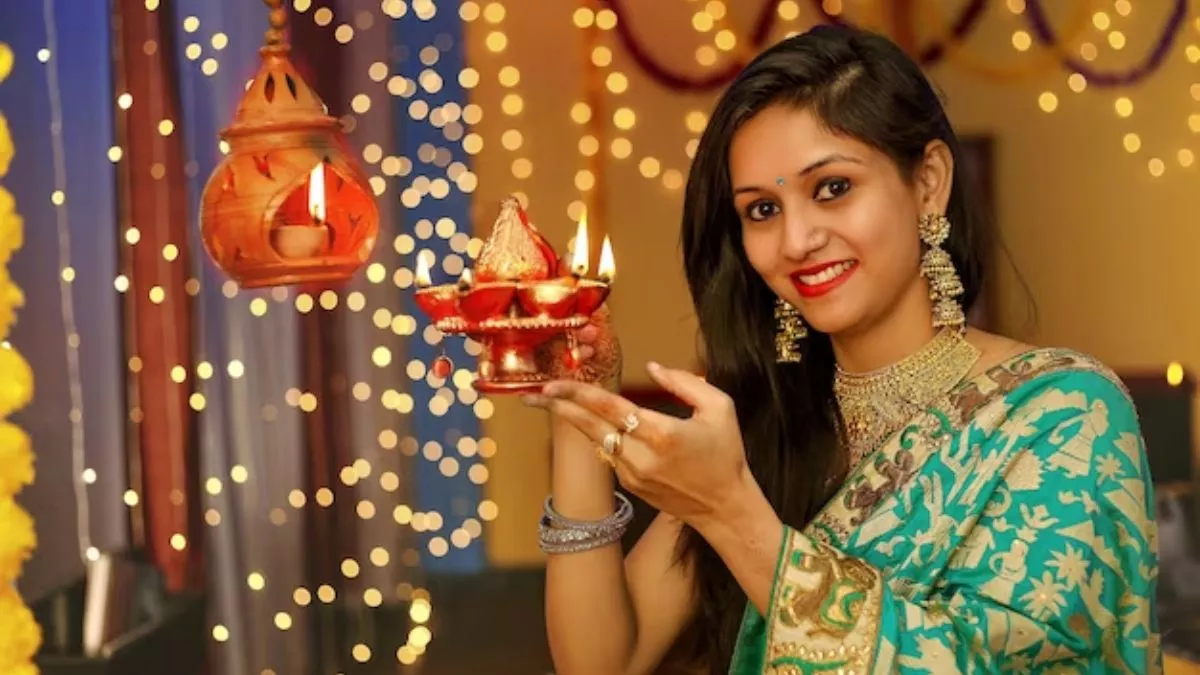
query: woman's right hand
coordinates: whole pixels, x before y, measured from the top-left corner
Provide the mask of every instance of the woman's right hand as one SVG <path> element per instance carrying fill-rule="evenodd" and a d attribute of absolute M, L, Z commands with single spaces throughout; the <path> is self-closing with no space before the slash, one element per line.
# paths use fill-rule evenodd
<path fill-rule="evenodd" d="M 609 308 L 606 303 L 593 314 L 590 323 L 574 332 L 575 354 L 568 353 L 572 340 L 560 338 L 551 344 L 551 358 L 556 367 L 551 374 L 552 379 L 572 379 L 598 384 L 614 392 L 619 391 L 622 365 L 622 351 Z"/>
<path fill-rule="evenodd" d="M 618 336 L 613 323 L 611 311 L 606 303 L 593 315 L 590 322 L 576 333 L 578 366 L 578 379 L 599 384 L 612 391 L 619 391 L 622 365 L 622 352 Z"/>

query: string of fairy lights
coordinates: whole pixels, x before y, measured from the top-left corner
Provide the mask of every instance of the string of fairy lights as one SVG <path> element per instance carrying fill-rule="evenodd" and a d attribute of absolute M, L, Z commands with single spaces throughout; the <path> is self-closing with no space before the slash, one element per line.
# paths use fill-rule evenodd
<path fill-rule="evenodd" d="M 469 155 L 482 150 L 482 139 L 477 133 L 465 133 L 465 125 L 477 124 L 483 115 L 481 106 L 450 104 L 431 111 L 419 98 L 409 107 L 412 118 L 441 128 L 448 142 L 459 142 Z M 474 190 L 478 179 L 463 162 L 445 162 L 448 153 L 442 148 L 422 147 L 418 159 L 447 169 L 447 179 L 416 180 L 400 194 L 403 205 L 414 206 L 426 195 L 439 200 L 448 195 L 450 183 L 465 194 Z M 410 602 L 409 615 L 417 625 L 396 657 L 403 664 L 415 663 L 432 637 L 426 625 L 433 608 L 428 591 L 402 582 L 396 590 L 399 598 Z M 460 255 L 477 256 L 483 242 L 460 231 L 452 220 L 444 218 L 435 224 L 420 220 L 413 231 L 417 239 L 426 239 L 434 233 L 448 240 L 455 254 L 442 261 L 446 272 L 455 275 L 465 266 Z M 445 539 L 433 538 L 429 551 L 434 556 L 446 555 L 449 543 L 462 549 L 483 534 L 481 520 L 493 520 L 499 512 L 495 503 L 484 499 L 478 507 L 478 518 L 467 518 Z M 219 52 L 230 43 L 224 32 L 210 35 L 205 46 L 199 39 L 184 46 L 184 57 L 199 64 L 201 74 L 212 77 L 220 70 Z M 418 532 L 439 532 L 446 523 L 438 512 L 421 513 L 402 503 L 393 509 L 393 520 Z M 403 156 L 382 157 L 382 149 L 373 144 L 364 148 L 364 159 L 390 177 L 403 178 L 413 171 L 413 160 Z M 471 389 L 471 372 L 461 368 L 453 376 L 459 402 L 473 406 L 478 417 L 489 418 L 495 408 Z M 416 319 L 381 306 L 372 313 L 373 324 L 404 337 L 415 332 Z M 387 64 L 372 64 L 371 79 L 386 82 L 390 94 L 409 98 L 418 92 L 417 83 L 400 76 L 387 77 Z M 341 297 L 329 289 L 314 297 L 306 293 L 297 294 L 293 303 L 299 313 L 336 308 Z M 496 443 L 488 438 L 463 437 L 455 445 L 461 457 L 488 458 L 495 455 Z M 291 596 L 298 607 L 306 607 L 315 599 L 328 605 L 337 599 L 333 587 L 324 584 L 312 592 L 301 586 Z M 391 428 L 379 432 L 380 446 L 410 455 L 418 454 L 418 442 L 410 436 L 401 440 Z M 284 394 L 285 403 L 307 413 L 316 410 L 319 403 L 315 394 L 292 387 Z M 427 441 L 421 454 L 430 461 L 437 461 L 445 475 L 457 473 L 457 459 L 443 455 L 440 444 Z M 389 389 L 380 398 L 385 407 L 402 414 L 410 413 L 415 405 L 411 394 Z M 369 461 L 360 458 L 340 472 L 340 481 L 351 487 L 371 473 Z M 425 379 L 433 386 L 441 382 L 418 361 L 411 361 L 405 370 L 413 380 Z M 441 75 L 431 68 L 422 73 L 419 84 L 423 91 L 434 94 L 441 86 Z M 246 303 L 251 316 L 265 317 L 270 307 L 261 295 Z M 414 235 L 402 234 L 393 243 L 398 254 L 409 254 L 415 249 Z M 412 286 L 412 269 L 398 267 L 391 278 L 398 288 Z M 229 471 L 229 481 L 242 486 L 250 479 L 246 467 L 236 463 Z M 352 291 L 344 300 L 352 313 L 366 309 L 364 294 Z M 312 496 L 312 502 L 323 509 L 333 505 L 333 492 L 323 487 Z M 385 346 L 371 351 L 372 362 L 379 368 L 390 366 L 391 355 Z M 354 38 L 354 27 L 343 22 L 334 28 L 336 39 L 344 45 Z M 371 564 L 382 568 L 392 559 L 384 547 L 375 547 L 369 557 Z M 399 488 L 399 477 L 393 472 L 383 472 L 379 479 L 381 487 L 390 493 Z M 418 19 L 427 19 L 436 10 L 431 2 L 414 2 L 411 10 Z M 351 111 L 361 114 L 370 109 L 370 96 L 358 93 L 350 102 Z M 245 376 L 244 363 L 232 358 L 223 370 L 231 380 Z M 216 497 L 225 488 L 220 477 L 210 476 L 203 480 L 205 492 Z M 333 11 L 323 6 L 311 13 L 318 26 L 333 25 Z M 397 20 L 407 13 L 403 2 L 384 2 L 381 10 Z M 456 397 L 438 396 L 431 401 L 431 412 L 442 416 Z M 203 360 L 196 365 L 196 377 L 205 381 L 218 374 L 212 363 Z M 471 480 L 479 485 L 487 481 L 487 467 L 477 462 L 467 471 Z M 262 591 L 266 584 L 265 575 L 255 570 L 245 580 L 250 591 Z M 294 624 L 288 611 L 275 612 L 273 625 L 283 632 Z M 387 275 L 381 263 L 373 263 L 366 272 L 370 282 L 381 283 Z M 345 559 L 340 568 L 347 580 L 358 576 L 360 567 L 355 559 Z M 370 385 L 360 381 L 351 388 L 356 401 L 370 401 Z M 309 500 L 302 491 L 293 489 L 287 499 L 292 508 L 303 509 Z M 438 46 L 430 45 L 420 52 L 422 62 L 431 67 L 437 62 Z M 359 518 L 373 518 L 375 506 L 368 500 L 360 500 L 355 509 Z M 352 658 L 363 663 L 371 658 L 370 648 L 360 643 L 352 646 Z M 366 606 L 381 605 L 382 592 L 370 587 L 362 594 Z M 210 631 L 215 642 L 230 640 L 230 629 L 219 622 Z M 136 247 L 142 239 L 139 229 L 131 226 L 124 233 L 125 244 Z M 370 185 L 376 196 L 384 196 L 388 186 L 383 177 L 373 175 Z M 222 294 L 231 301 L 240 294 L 236 283 L 227 280 L 221 287 Z M 212 528 L 223 522 L 218 509 L 208 508 L 203 519 Z M 199 34 L 199 18 L 185 17 L 182 27 L 186 34 Z M 287 288 L 274 288 L 266 294 L 280 304 L 290 299 Z M 418 553 L 410 549 L 398 557 L 405 566 L 419 565 Z M 127 275 L 115 278 L 114 289 L 124 294 L 132 285 Z M 201 413 L 205 407 L 204 395 L 195 392 L 190 401 L 192 409 Z M 371 13 L 358 13 L 356 27 L 366 29 L 375 18 Z M 118 109 L 129 110 L 134 103 L 132 96 L 124 93 L 117 99 Z M 108 150 L 109 161 L 121 162 L 125 152 L 116 145 Z M 130 488 L 123 499 L 130 508 L 139 504 L 139 495 Z M 173 122 L 163 119 L 158 131 L 165 137 L 173 131 Z M 270 521 L 279 525 L 285 520 L 279 507 L 271 510 Z M 200 292 L 198 280 L 190 279 L 186 290 L 194 296 Z M 294 10 L 303 14 L 312 3 L 296 0 Z M 159 10 L 158 0 L 145 0 L 147 13 Z M 170 541 L 177 550 L 187 545 L 181 534 Z M 468 87 L 471 77 L 470 68 L 459 75 L 460 82 Z M 178 253 L 164 248 L 163 260 L 173 262 Z M 433 330 L 422 336 L 432 344 L 441 338 Z M 486 12 L 489 20 L 497 16 L 494 2 Z M 93 470 L 81 474 L 87 483 L 95 480 Z M 352 114 L 341 120 L 346 128 L 353 125 Z M 140 361 L 134 356 L 129 367 L 137 371 Z M 219 150 L 228 154 L 229 146 L 221 140 Z M 180 376 L 173 369 L 171 378 L 179 382 Z M 89 545 L 88 556 L 98 554 Z M 86 509 L 86 499 L 78 501 Z"/>
<path fill-rule="evenodd" d="M 596 9 L 588 3 L 575 9 L 572 15 L 572 24 L 586 35 L 599 34 L 602 38 L 591 45 L 583 67 L 595 70 L 595 76 L 604 84 L 600 96 L 574 102 L 569 111 L 571 121 L 585 128 L 577 147 L 587 166 L 576 173 L 574 186 L 582 192 L 591 191 L 597 180 L 596 172 L 604 170 L 604 164 L 591 161 L 601 150 L 601 140 L 607 138 L 610 125 L 613 135 L 604 150 L 620 164 L 636 155 L 632 136 L 637 123 L 637 114 L 633 106 L 626 102 L 631 95 L 631 77 L 617 66 L 612 40 L 608 38 L 618 22 L 618 15 L 608 7 Z M 669 190 L 678 190 L 684 185 L 684 171 L 674 168 L 664 168 L 663 160 L 650 153 L 641 156 L 636 163 L 639 174 L 650 180 L 657 180 Z M 703 130 L 704 113 L 696 111 L 687 115 L 688 126 L 698 133 Z M 582 208 L 582 201 L 569 204 L 568 215 L 578 221 Z M 689 160 L 694 148 L 688 155 Z"/>
<path fill-rule="evenodd" d="M 1118 21 L 1129 18 L 1133 12 L 1133 4 L 1128 0 L 1115 0 L 1111 5 L 1112 11 L 1098 10 L 1091 14 L 1091 26 L 1095 31 L 1096 38 L 1087 36 L 1076 46 L 1072 47 L 1084 61 L 1092 62 L 1100 58 L 1101 50 L 1097 43 L 1115 52 L 1121 52 L 1127 45 L 1126 34 L 1119 28 Z M 1127 90 L 1113 99 L 1113 111 L 1117 117 L 1132 125 L 1134 120 L 1135 103 Z M 1144 149 L 1142 134 L 1135 129 L 1123 132 L 1120 145 L 1128 154 L 1137 155 Z M 1157 178 L 1165 174 L 1168 162 L 1163 159 L 1165 152 L 1152 153 L 1146 161 L 1146 169 L 1151 176 Z M 1059 108 L 1059 95 L 1048 88 L 1040 93 L 1037 100 L 1039 108 L 1046 113 L 1053 113 Z M 1064 82 L 1072 93 L 1080 94 L 1088 90 L 1088 82 L 1081 73 L 1070 73 Z M 1181 169 L 1191 168 L 1195 162 L 1195 153 L 1190 147 L 1178 147 L 1174 153 L 1176 162 Z M 1020 53 L 1031 49 L 1032 40 L 1025 30 L 1015 30 L 1012 36 L 1012 47 Z M 1185 42 L 1183 52 L 1188 62 L 1192 64 L 1200 63 L 1200 48 L 1194 42 Z M 1186 116 L 1186 125 L 1191 134 L 1200 134 L 1200 113 L 1191 112 Z M 1025 0 L 1007 0 L 1006 5 L 1011 14 L 1020 15 L 1026 12 Z M 1192 83 L 1189 87 L 1189 97 L 1194 101 L 1200 101 L 1200 84 Z M 1196 32 L 1200 32 L 1200 16 L 1189 23 Z"/>
<path fill-rule="evenodd" d="M 474 129 L 486 113 L 503 116 L 496 144 L 511 157 L 508 168 L 520 198 L 535 174 L 530 152 L 535 135 L 521 124 L 527 102 L 521 91 L 522 72 L 508 50 L 507 13 L 504 3 L 464 1 L 457 6 L 460 19 L 484 24 L 483 45 L 491 57 L 487 63 L 503 90 L 495 114 L 476 103 L 432 106 L 422 97 L 438 93 L 450 76 L 469 92 L 481 83 L 480 63 L 450 74 L 437 66 L 445 43 L 412 47 L 424 68 L 416 80 L 392 72 L 386 61 L 372 62 L 367 75 L 391 96 L 405 99 L 411 120 L 439 129 L 446 144 L 458 144 L 468 156 L 482 153 L 486 140 Z M 673 191 L 683 187 L 685 159 L 676 167 L 650 153 L 635 154 L 634 136 L 638 120 L 629 75 L 619 68 L 618 48 L 610 36 L 619 17 L 608 8 L 597 9 L 589 3 L 574 10 L 571 23 L 580 30 L 599 29 L 602 39 L 589 50 L 586 63 L 599 70 L 604 82 L 604 111 L 582 100 L 572 103 L 568 118 L 582 129 L 576 146 L 587 167 L 577 170 L 573 183 L 582 196 L 597 188 L 595 157 L 607 154 L 621 164 L 635 156 L 639 174 Z M 47 36 L 38 60 L 46 64 L 50 95 L 55 218 L 71 400 L 72 457 L 80 552 L 89 561 L 100 555 L 90 540 L 87 487 L 97 480 L 96 470 L 86 465 L 77 332 L 71 295 L 75 274 L 71 261 L 61 95 L 54 56 L 57 47 L 52 0 L 44 0 Z M 446 145 L 425 144 L 413 158 L 389 153 L 377 142 L 363 147 L 362 160 L 377 173 L 368 181 L 374 194 L 413 209 L 427 199 L 447 199 L 452 191 L 471 195 L 480 180 L 465 162 L 454 161 Z M 435 391 L 429 402 L 417 402 L 411 393 L 390 388 L 375 393 L 366 381 L 351 384 L 352 398 L 405 416 L 424 403 L 434 415 L 443 416 L 452 405 L 468 405 L 479 419 L 490 419 L 495 407 L 471 387 L 472 372 L 461 366 L 442 376 L 421 360 L 411 359 L 402 366 L 409 380 L 428 383 Z M 345 306 L 353 313 L 368 313 L 376 330 L 411 338 L 419 328 L 416 318 L 393 306 L 370 307 L 361 292 L 295 293 L 278 287 L 246 303 L 252 317 L 266 316 L 272 305 L 290 303 L 299 314 Z M 385 426 L 378 433 L 379 446 L 436 463 L 444 476 L 456 476 L 467 462 L 470 481 L 483 486 L 489 478 L 484 460 L 497 454 L 495 440 L 462 436 L 450 450 L 434 440 L 423 442 Z M 431 0 L 384 0 L 376 11 L 360 11 L 342 22 L 328 6 L 314 7 L 312 0 L 292 0 L 293 11 L 332 31 L 339 44 L 350 44 L 357 34 L 388 20 L 429 20 L 440 8 Z M 446 240 L 453 253 L 440 261 L 442 271 L 456 277 L 479 252 L 483 241 L 470 235 L 470 224 L 442 218 L 420 220 L 390 243 L 396 254 L 436 262 L 420 242 L 436 237 Z M 394 506 L 392 520 L 419 533 L 450 533 L 429 540 L 428 554 L 443 557 L 451 548 L 465 548 L 482 535 L 482 522 L 497 518 L 499 505 L 485 498 L 474 515 L 454 524 L 437 511 L 420 512 L 405 503 Z M 691 26 L 704 42 L 694 52 L 695 63 L 707 68 L 749 46 L 732 26 L 728 4 L 711 0 L 691 14 Z M 1130 0 L 1118 0 L 1091 15 L 1092 33 L 1071 48 L 1088 62 L 1099 59 L 1104 48 L 1118 53 L 1128 45 L 1120 23 L 1134 12 Z M 415 664 L 433 637 L 428 625 L 433 607 L 428 590 L 404 583 L 396 595 L 409 603 L 414 627 L 396 657 L 401 664 Z M 204 34 L 198 18 L 184 17 L 182 29 L 194 38 L 182 47 L 183 56 L 206 76 L 216 76 L 231 38 L 221 31 Z M 1136 104 L 1128 91 L 1113 98 L 1113 111 L 1126 125 L 1120 147 L 1135 157 L 1147 151 L 1141 133 L 1134 128 Z M 408 289 L 415 283 L 415 267 L 372 262 L 364 272 L 368 282 Z M 233 358 L 222 366 L 203 360 L 194 366 L 197 379 L 246 377 L 245 363 Z M 698 108 L 683 115 L 684 156 L 691 159 L 708 117 Z M 333 491 L 323 487 L 310 496 L 295 488 L 288 493 L 287 505 L 294 509 L 333 507 Z M 419 554 L 411 548 L 394 557 L 383 546 L 372 548 L 367 561 L 375 567 L 419 565 Z M 298 586 L 291 595 L 296 607 L 336 602 L 334 588 L 325 584 L 312 590 Z M 315 394 L 293 386 L 283 393 L 283 403 L 309 414 L 321 404 Z M 340 471 L 339 480 L 350 487 L 373 476 L 373 466 L 360 458 Z M 352 96 L 344 125 L 372 109 L 373 95 L 363 91 Z M 1058 110 L 1065 95 L 1048 88 L 1037 95 L 1037 106 L 1048 114 Z M 1025 29 L 1013 29 L 1011 44 L 1018 54 L 1034 50 L 1034 42 Z M 796 0 L 781 0 L 776 11 L 785 22 L 796 22 L 802 13 Z M 381 344 L 370 351 L 371 362 L 378 368 L 394 367 L 392 351 Z M 1154 178 L 1166 174 L 1166 153 L 1160 152 L 1146 159 L 1146 169 Z M 1072 72 L 1062 80 L 1067 90 L 1078 95 L 1089 90 L 1085 76 Z M 378 473 L 379 486 L 388 493 L 398 490 L 401 478 L 393 471 Z M 213 497 L 226 488 L 221 476 L 204 476 L 203 489 Z M 1174 152 L 1179 168 L 1193 167 L 1196 155 L 1186 146 Z M 236 486 L 248 482 L 248 469 L 239 464 L 232 466 L 227 479 Z M 359 576 L 363 563 L 347 558 L 340 567 L 347 580 Z M 284 632 L 294 625 L 289 612 L 281 610 L 273 615 L 274 627 Z M 360 499 L 354 509 L 363 520 L 377 516 L 373 502 Z M 246 585 L 252 591 L 263 591 L 266 576 L 257 571 L 247 574 Z M 576 221 L 584 215 L 584 199 L 570 199 L 566 213 Z M 1200 63 L 1200 47 L 1188 42 L 1181 51 L 1191 64 Z M 370 587 L 362 594 L 365 605 L 379 606 L 383 592 Z M 127 246 L 138 246 L 142 235 L 135 225 L 122 232 Z M 1181 363 L 1169 364 L 1167 380 L 1176 385 L 1184 380 Z M 229 628 L 218 622 L 210 631 L 215 642 L 229 641 Z M 353 646 L 352 656 L 363 663 L 373 657 L 365 643 Z M 112 281 L 116 292 L 129 291 L 133 280 L 123 273 Z M 162 264 L 176 263 L 179 249 L 169 245 L 161 251 Z M 207 526 L 219 527 L 223 516 L 211 507 L 203 515 Z M 1200 133 L 1200 113 L 1192 112 L 1184 120 L 1191 133 Z M 1005 0 L 1008 11 L 1016 17 L 1025 12 L 1024 0 Z M 204 412 L 206 399 L 198 391 L 188 400 L 194 412 Z M 229 300 L 239 296 L 237 284 L 226 280 L 220 290 Z M 113 163 L 123 161 L 124 149 L 113 145 L 106 154 Z M 420 338 L 435 345 L 443 338 L 432 326 Z M 136 103 L 128 93 L 117 98 L 118 109 L 127 110 Z M 123 495 L 126 505 L 136 507 L 140 496 L 132 488 Z M 174 121 L 163 118 L 158 129 L 164 137 L 173 132 Z M 200 293 L 200 281 L 190 278 L 185 289 L 190 296 Z M 432 178 L 417 169 L 434 166 L 444 175 Z M 280 506 L 270 513 L 272 523 L 286 521 Z M 1191 84 L 1188 95 L 1200 103 L 1200 84 Z M 144 0 L 147 13 L 159 10 L 159 0 Z M 825 11 L 840 13 L 841 2 L 826 2 Z M 172 380 L 182 382 L 188 373 L 172 370 Z M 181 550 L 187 543 L 179 536 L 171 544 Z M 469 353 L 478 354 L 478 345 L 468 344 Z M 1200 33 L 1200 17 L 1191 26 Z"/>
<path fill-rule="evenodd" d="M 70 409 L 68 414 L 71 436 L 72 483 L 75 499 L 77 537 L 80 557 L 89 562 L 98 560 L 101 552 L 92 544 L 88 489 L 98 478 L 96 470 L 87 465 L 82 378 L 79 354 L 81 340 L 76 321 L 72 285 L 77 277 L 73 266 L 69 217 L 66 153 L 63 132 L 63 104 L 58 61 L 54 56 L 58 50 L 58 33 L 53 0 L 43 0 L 43 17 L 45 29 L 45 46 L 37 54 L 38 60 L 45 64 L 50 115 L 51 158 L 55 189 L 49 197 L 54 209 L 54 223 L 57 247 L 57 263 L 60 270 L 59 281 L 60 310 L 65 334 L 65 356 L 67 367 Z"/>
<path fill-rule="evenodd" d="M 732 26 L 727 4 L 721 0 L 710 0 L 700 5 L 699 0 L 688 1 L 699 6 L 690 17 L 691 26 L 706 42 L 697 46 L 694 55 L 695 62 L 702 67 L 713 67 L 724 55 L 743 59 L 747 57 L 744 40 Z M 1096 32 L 1078 36 L 1077 44 L 1058 45 L 1059 49 L 1072 50 L 1088 63 L 1101 59 L 1104 48 L 1118 53 L 1126 49 L 1129 41 L 1119 22 L 1133 15 L 1134 5 L 1130 0 L 1116 0 L 1109 2 L 1082 0 L 1091 5 L 1088 27 Z M 1133 97 L 1124 90 L 1112 99 L 1113 113 L 1132 125 L 1135 119 Z M 1128 128 L 1120 134 L 1121 147 L 1132 156 L 1145 151 L 1142 132 Z M 1021 54 L 1034 53 L 1036 41 L 1024 27 L 1011 31 L 1012 49 Z M 1041 111 L 1052 113 L 1058 110 L 1063 97 L 1052 87 L 1037 93 L 1036 102 Z M 776 6 L 776 14 L 787 24 L 801 19 L 802 9 L 797 0 L 781 0 Z M 1151 177 L 1160 177 L 1166 173 L 1168 152 L 1160 152 L 1147 157 L 1145 167 Z M 1068 73 L 1063 82 L 1070 93 L 1081 94 L 1090 89 L 1086 77 L 1080 73 Z M 684 120 L 685 129 L 692 135 L 702 132 L 706 120 L 702 111 L 689 111 Z M 1182 169 L 1193 167 L 1197 158 L 1190 147 L 1180 147 L 1173 151 L 1175 163 Z M 1191 41 L 1184 43 L 1183 54 L 1189 63 L 1200 64 L 1200 46 Z M 1020 17 L 1027 12 L 1026 0 L 1005 0 L 1004 6 L 1011 15 Z M 841 0 L 824 0 L 822 10 L 833 17 L 842 14 L 845 8 Z M 1184 120 L 1190 134 L 1200 134 L 1200 113 L 1189 112 Z M 585 29 L 593 19 L 585 7 L 575 14 L 575 26 Z M 1190 84 L 1188 93 L 1191 100 L 1200 102 L 1200 84 Z M 684 149 L 689 158 L 695 154 L 696 139 L 689 139 Z M 946 20 L 932 9 L 937 3 L 922 2 L 928 9 L 927 14 Z M 784 26 L 779 38 L 796 34 L 793 26 Z M 1193 18 L 1189 25 L 1200 33 L 1200 19 Z M 1048 66 L 1057 70 L 1058 59 L 1046 59 Z M 863 12 L 869 13 L 878 9 L 868 2 Z M 602 58 L 594 63 L 598 68 L 606 65 L 607 59 Z M 647 162 L 649 170 L 642 173 L 653 173 L 654 162 Z M 576 107 L 580 116 L 586 115 L 586 110 Z M 668 182 L 664 171 L 664 183 Z"/>

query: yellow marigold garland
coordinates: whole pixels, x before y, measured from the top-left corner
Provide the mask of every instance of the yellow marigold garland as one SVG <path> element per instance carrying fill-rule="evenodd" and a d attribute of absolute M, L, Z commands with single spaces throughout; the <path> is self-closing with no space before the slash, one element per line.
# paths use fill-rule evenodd
<path fill-rule="evenodd" d="M 10 585 L 0 586 L 0 673 L 7 675 L 14 673 L 37 673 L 37 669 L 30 663 L 41 643 L 41 631 L 30 610 L 26 607 L 17 591 Z"/>
<path fill-rule="evenodd" d="M 15 582 L 37 543 L 33 519 L 15 501 L 14 496 L 34 479 L 34 460 L 29 435 L 4 418 L 28 404 L 33 394 L 33 374 L 26 360 L 5 340 L 24 300 L 23 294 L 10 278 L 6 268 L 12 254 L 21 247 L 23 222 L 16 210 L 13 196 L 0 185 L 0 672 L 4 675 L 37 675 L 38 671 L 33 661 L 42 641 L 41 628 L 17 591 Z M 0 179 L 7 174 L 14 152 L 13 143 L 6 118 L 0 113 Z M 0 42 L 0 83 L 7 77 L 12 67 L 12 50 Z"/>

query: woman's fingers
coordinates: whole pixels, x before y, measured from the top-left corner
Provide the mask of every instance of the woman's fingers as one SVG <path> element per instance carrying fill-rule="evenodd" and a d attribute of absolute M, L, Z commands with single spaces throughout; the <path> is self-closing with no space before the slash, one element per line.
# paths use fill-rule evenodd
<path fill-rule="evenodd" d="M 573 401 L 538 395 L 523 396 L 526 405 L 544 408 L 574 426 L 595 443 L 598 449 L 603 446 L 605 436 L 611 433 L 620 433 L 620 430 Z M 645 471 L 648 462 L 653 462 L 653 454 L 646 445 L 626 434 L 622 434 L 620 447 L 614 449 L 611 465 L 620 484 L 627 489 L 636 493 L 643 488 Z"/>
<path fill-rule="evenodd" d="M 592 412 L 572 401 L 548 396 L 536 395 L 522 397 L 526 405 L 545 408 L 553 414 L 573 425 L 597 444 L 601 444 L 605 435 L 617 430 L 614 426 Z"/>
<path fill-rule="evenodd" d="M 667 368 L 651 361 L 646 368 L 654 381 L 666 390 L 694 408 L 699 413 L 721 411 L 732 403 L 725 393 L 708 383 L 704 378 L 685 370 Z"/>
<path fill-rule="evenodd" d="M 590 344 L 595 342 L 600 333 L 600 329 L 597 325 L 589 323 L 585 326 L 576 332 L 576 336 L 580 343 L 585 344 Z"/>
<path fill-rule="evenodd" d="M 632 434 L 652 446 L 662 443 L 673 431 L 679 420 L 657 412 L 639 407 L 627 399 L 596 385 L 583 382 L 559 380 L 548 384 L 544 389 L 546 397 L 570 401 L 623 432 L 632 420 L 636 427 Z"/>

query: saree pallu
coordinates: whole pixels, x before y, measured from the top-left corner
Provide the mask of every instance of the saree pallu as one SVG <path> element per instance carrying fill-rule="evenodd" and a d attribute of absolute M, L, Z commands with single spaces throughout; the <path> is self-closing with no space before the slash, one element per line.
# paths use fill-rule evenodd
<path fill-rule="evenodd" d="M 914 418 L 864 460 L 820 514 L 801 531 L 786 526 L 766 617 L 747 605 L 730 671 L 734 675 L 1025 673 L 1160 673 L 1162 663 L 1154 601 L 1158 566 L 1151 480 L 1134 406 L 1117 376 L 1085 356 L 1065 350 L 1038 350 L 1017 357 L 965 382 Z"/>

